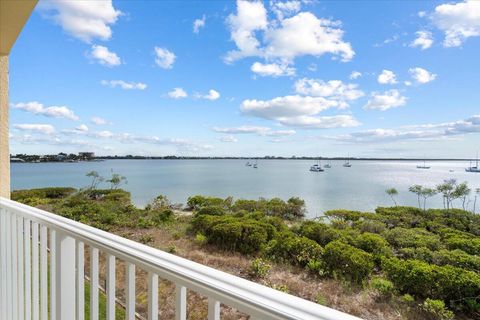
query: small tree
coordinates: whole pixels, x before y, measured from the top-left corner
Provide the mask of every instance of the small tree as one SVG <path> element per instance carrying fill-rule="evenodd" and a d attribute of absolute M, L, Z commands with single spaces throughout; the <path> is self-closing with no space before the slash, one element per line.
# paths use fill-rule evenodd
<path fill-rule="evenodd" d="M 471 190 L 468 186 L 467 182 L 463 182 L 455 187 L 454 194 L 453 193 L 454 199 L 461 199 L 462 201 L 462 206 L 463 210 L 466 210 L 466 205 L 468 197 L 471 192 Z"/>
<path fill-rule="evenodd" d="M 443 201 L 444 207 L 447 211 L 450 209 L 452 202 L 454 199 L 454 193 L 457 183 L 456 179 L 443 180 L 445 181 L 441 184 L 437 185 L 436 190 L 443 195 Z"/>
<path fill-rule="evenodd" d="M 108 180 L 105 181 L 109 183 L 110 183 L 111 187 L 110 189 L 112 190 L 116 190 L 122 183 L 127 183 L 127 181 L 126 177 L 116 173 L 113 173 L 111 178 Z"/>
<path fill-rule="evenodd" d="M 417 199 L 419 208 L 421 207 L 421 203 L 420 201 L 421 195 L 423 188 L 421 185 L 414 185 L 410 187 L 409 186 L 409 191 L 417 195 Z"/>
<path fill-rule="evenodd" d="M 399 195 L 398 194 L 398 191 L 394 188 L 390 188 L 385 191 L 391 198 L 394 203 L 395 206 L 397 206 L 397 201 L 396 203 L 395 196 Z"/>
<path fill-rule="evenodd" d="M 97 188 L 98 184 L 104 181 L 104 179 L 102 176 L 101 177 L 97 171 L 91 171 L 87 173 L 86 176 L 92 178 L 92 183 L 91 181 L 90 189 L 94 190 Z"/>
<path fill-rule="evenodd" d="M 430 188 L 422 188 L 420 195 L 423 199 L 423 211 L 426 212 L 426 205 L 427 199 L 436 195 L 437 193 L 438 192 L 434 189 Z"/>

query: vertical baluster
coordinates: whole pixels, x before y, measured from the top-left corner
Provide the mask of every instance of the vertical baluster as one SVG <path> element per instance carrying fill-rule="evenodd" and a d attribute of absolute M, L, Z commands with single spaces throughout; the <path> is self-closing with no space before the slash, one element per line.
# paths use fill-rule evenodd
<path fill-rule="evenodd" d="M 47 285 L 48 277 L 47 252 L 47 239 L 48 232 L 47 227 L 42 225 L 40 228 L 40 310 L 41 320 L 48 320 L 48 283 Z"/>
<path fill-rule="evenodd" d="M 55 239 L 56 241 L 56 258 L 55 262 L 56 266 L 56 278 L 55 282 L 56 286 L 56 293 L 57 297 L 56 302 L 56 313 L 57 319 L 75 319 L 76 302 L 75 281 L 75 239 L 58 230 L 57 230 Z"/>
<path fill-rule="evenodd" d="M 7 296 L 6 303 L 7 303 L 6 307 L 7 319 L 12 319 L 12 280 L 11 282 L 12 274 L 12 266 L 11 259 L 12 261 L 11 238 L 11 220 L 10 216 L 11 216 L 9 212 L 5 210 L 4 212 L 6 221 L 5 219 L 6 231 L 5 233 L 6 239 L 6 288 L 7 286 L 6 292 Z"/>
<path fill-rule="evenodd" d="M 25 320 L 31 320 L 32 301 L 31 292 L 31 277 L 32 273 L 31 264 L 31 222 L 29 219 L 25 219 L 24 222 L 24 264 L 25 286 Z"/>
<path fill-rule="evenodd" d="M 90 320 L 98 320 L 99 312 L 99 265 L 99 250 L 90 246 Z"/>
<path fill-rule="evenodd" d="M 129 262 L 125 262 L 126 264 L 126 294 L 125 292 L 126 300 L 126 320 L 135 320 L 135 269 L 135 265 Z"/>
<path fill-rule="evenodd" d="M 220 302 L 212 298 L 208 298 L 208 320 L 220 320 Z"/>
<path fill-rule="evenodd" d="M 12 271 L 11 276 L 12 290 L 11 295 L 12 293 L 12 319 L 18 319 L 18 275 L 17 244 L 17 219 L 16 215 L 12 214 L 10 215 L 11 243 L 11 257 Z"/>
<path fill-rule="evenodd" d="M 158 320 L 158 275 L 151 272 L 149 272 L 148 275 L 148 320 Z"/>
<path fill-rule="evenodd" d="M 0 303 L 0 319 L 7 319 L 6 308 L 7 303 L 6 298 L 7 297 L 6 290 L 6 283 L 7 279 L 6 268 L 6 232 L 5 213 L 4 209 L 0 208 L 0 273 L 0 294 L 1 298 Z"/>
<path fill-rule="evenodd" d="M 50 286 L 50 320 L 56 320 L 56 298 L 57 300 L 56 291 L 56 262 L 55 264 L 56 258 L 56 231 L 50 228 Z"/>
<path fill-rule="evenodd" d="M 39 320 L 39 226 L 37 222 L 32 222 L 32 271 L 31 269 L 32 275 L 32 320 Z"/>
<path fill-rule="evenodd" d="M 23 218 L 19 216 L 17 219 L 17 246 L 18 272 L 17 276 L 18 276 L 17 280 L 18 288 L 18 306 L 17 304 L 18 312 L 18 319 L 23 320 L 24 318 L 24 268 L 23 270 L 24 264 L 24 247 L 23 242 L 24 244 L 23 223 Z"/>
<path fill-rule="evenodd" d="M 186 293 L 187 295 L 186 287 L 177 284 L 176 287 L 176 308 L 175 319 L 178 320 L 186 320 Z"/>
<path fill-rule="evenodd" d="M 84 293 L 85 295 L 84 282 L 84 243 L 78 240 L 76 248 L 76 262 L 77 266 L 76 283 L 76 287 L 77 291 L 76 295 L 77 299 L 76 320 L 84 320 L 85 314 L 85 300 Z"/>
<path fill-rule="evenodd" d="M 106 258 L 107 268 L 106 280 L 107 282 L 106 286 L 107 296 L 107 301 L 106 320 L 115 320 L 115 308 L 116 304 L 115 297 L 115 266 L 116 268 L 115 256 L 111 255 L 112 254 L 107 254 L 107 260 Z"/>

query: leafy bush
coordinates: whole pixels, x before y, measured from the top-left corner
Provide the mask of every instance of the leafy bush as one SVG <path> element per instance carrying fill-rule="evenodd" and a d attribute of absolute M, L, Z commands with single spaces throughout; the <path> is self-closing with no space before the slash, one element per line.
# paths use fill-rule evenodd
<path fill-rule="evenodd" d="M 11 195 L 11 199 L 28 205 L 35 206 L 41 204 L 45 204 L 53 200 L 64 198 L 73 194 L 78 190 L 73 188 L 63 187 L 49 187 L 47 188 L 42 188 L 26 190 L 16 190 L 12 191 Z"/>
<path fill-rule="evenodd" d="M 250 273 L 253 277 L 258 278 L 265 278 L 268 274 L 271 268 L 271 265 L 266 261 L 260 258 L 259 258 L 252 260 L 250 267 Z"/>
<path fill-rule="evenodd" d="M 326 269 L 331 275 L 338 276 L 348 279 L 356 283 L 360 283 L 369 276 L 373 270 L 374 264 L 372 255 L 362 250 L 340 241 L 332 241 L 325 248 L 323 258 Z"/>
<path fill-rule="evenodd" d="M 196 215 L 213 215 L 218 216 L 227 214 L 224 208 L 220 206 L 204 206 L 206 207 L 201 207 L 196 213 Z"/>
<path fill-rule="evenodd" d="M 356 240 L 356 246 L 361 249 L 365 251 L 373 254 L 377 256 L 381 256 L 385 255 L 388 256 L 392 254 L 392 250 L 390 246 L 386 240 L 382 237 L 376 234 L 366 232 L 358 236 Z"/>
<path fill-rule="evenodd" d="M 331 241 L 342 239 L 340 232 L 325 224 L 317 222 L 311 221 L 305 221 L 299 226 L 298 230 L 296 230 L 299 235 L 304 236 L 310 239 L 315 241 L 319 244 L 323 246 L 327 245 Z"/>
<path fill-rule="evenodd" d="M 207 238 L 209 243 L 214 244 L 222 248 L 241 252 L 242 253 L 249 254 L 260 251 L 267 242 L 272 239 L 276 231 L 275 227 L 263 221 L 258 221 L 253 219 L 230 216 L 222 216 L 200 215 L 193 218 L 192 223 L 193 231 L 203 233 Z"/>
<path fill-rule="evenodd" d="M 208 241 L 207 237 L 204 235 L 200 233 L 197 233 L 195 237 L 195 243 L 199 244 L 200 245 L 205 245 Z"/>
<path fill-rule="evenodd" d="M 378 277 L 374 277 L 370 282 L 370 286 L 378 295 L 381 299 L 388 299 L 392 297 L 394 295 L 395 291 L 394 285 L 391 281 Z"/>
<path fill-rule="evenodd" d="M 427 298 L 422 305 L 422 309 L 428 314 L 435 318 L 435 319 L 444 320 L 449 320 L 454 318 L 454 313 L 446 308 L 445 305 L 444 301 L 440 300 L 435 300 L 428 298 Z"/>
<path fill-rule="evenodd" d="M 209 197 L 198 195 L 194 195 L 196 196 L 189 197 L 187 200 L 187 205 L 190 210 L 197 210 L 203 207 L 210 206 L 217 206 L 221 207 L 228 208 L 232 205 L 231 204 L 232 199 L 230 198 L 223 199 L 215 197 Z"/>
<path fill-rule="evenodd" d="M 425 229 L 415 228 L 409 229 L 398 227 L 393 229 L 389 230 L 384 233 L 385 238 L 390 244 L 396 248 L 415 247 L 426 247 L 432 250 L 436 250 L 440 248 L 441 244 L 440 237 L 437 235 L 427 231 Z"/>
<path fill-rule="evenodd" d="M 265 254 L 274 260 L 290 263 L 296 265 L 304 266 L 311 261 L 316 261 L 321 259 L 323 251 L 322 247 L 316 242 L 305 237 L 300 237 L 289 231 L 278 233 L 277 235 L 267 246 Z"/>
<path fill-rule="evenodd" d="M 415 260 L 401 260 L 397 258 L 387 258 L 382 261 L 382 268 L 389 278 L 400 291 L 414 295 L 419 297 L 428 298 L 440 299 L 448 302 L 452 305 L 459 304 L 459 307 L 466 307 L 465 302 L 465 298 L 476 297 L 480 296 L 480 275 L 474 272 L 451 266 L 438 266 Z"/>
<path fill-rule="evenodd" d="M 361 231 L 362 233 L 367 232 L 371 233 L 380 234 L 386 229 L 385 223 L 384 223 L 380 221 L 372 220 L 367 219 L 369 220 L 364 220 L 355 222 L 353 226 L 357 229 Z"/>

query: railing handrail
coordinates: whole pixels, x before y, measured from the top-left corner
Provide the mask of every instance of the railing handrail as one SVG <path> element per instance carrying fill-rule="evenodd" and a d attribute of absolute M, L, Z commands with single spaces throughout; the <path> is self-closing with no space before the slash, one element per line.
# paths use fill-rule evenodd
<path fill-rule="evenodd" d="M 289 319 L 356 320 L 360 319 L 347 314 L 256 283 L 159 250 L 116 235 L 46 211 L 0 197 L 0 207 L 11 211 L 26 218 L 44 225 L 95 247 L 103 251 L 114 255 L 120 259 L 133 263 L 146 270 L 157 274 L 161 277 L 175 283 L 179 283 L 194 291 L 216 299 L 225 304 L 236 308 L 256 318 L 265 319 Z"/>

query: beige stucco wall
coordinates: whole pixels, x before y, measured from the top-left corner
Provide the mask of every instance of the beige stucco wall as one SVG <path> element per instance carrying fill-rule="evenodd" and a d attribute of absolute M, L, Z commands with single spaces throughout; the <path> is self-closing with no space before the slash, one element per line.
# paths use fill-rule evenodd
<path fill-rule="evenodd" d="M 8 91 L 8 56 L 4 55 L 0 55 L 0 197 L 10 198 L 10 166 L 9 143 L 9 114 Z"/>

